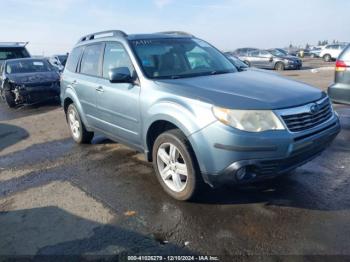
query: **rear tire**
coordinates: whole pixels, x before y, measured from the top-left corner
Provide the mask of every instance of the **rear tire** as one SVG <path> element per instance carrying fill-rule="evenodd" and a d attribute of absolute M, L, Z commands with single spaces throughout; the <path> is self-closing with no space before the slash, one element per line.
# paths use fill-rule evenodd
<path fill-rule="evenodd" d="M 285 66 L 282 62 L 278 62 L 276 63 L 274 68 L 276 69 L 274 70 L 280 71 L 284 71 L 285 70 Z"/>
<path fill-rule="evenodd" d="M 81 144 L 85 144 L 90 143 L 95 133 L 87 131 L 84 124 L 81 120 L 80 116 L 74 104 L 70 104 L 68 107 L 66 114 L 67 123 L 68 123 L 72 137 L 76 143 Z"/>
<path fill-rule="evenodd" d="M 191 146 L 185 135 L 178 129 L 173 129 L 159 135 L 154 144 L 152 152 L 153 160 L 153 164 L 158 180 L 165 191 L 172 197 L 178 200 L 185 201 L 192 199 L 196 196 L 203 184 L 202 178 L 200 174 L 196 158 Z"/>
<path fill-rule="evenodd" d="M 326 62 L 330 62 L 332 59 L 332 57 L 328 54 L 327 54 L 323 56 L 323 60 Z"/>

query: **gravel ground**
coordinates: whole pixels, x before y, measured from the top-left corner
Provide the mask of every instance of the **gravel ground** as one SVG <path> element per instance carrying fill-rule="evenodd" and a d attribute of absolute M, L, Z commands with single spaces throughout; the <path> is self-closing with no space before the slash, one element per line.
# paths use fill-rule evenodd
<path fill-rule="evenodd" d="M 256 185 L 236 187 L 230 186 L 216 190 L 207 190 L 197 202 L 186 203 L 174 201 L 164 193 L 157 181 L 151 165 L 143 160 L 143 155 L 101 136 L 95 137 L 92 145 L 79 146 L 74 144 L 69 134 L 62 109 L 56 105 L 44 105 L 10 110 L 0 103 L 0 255 L 60 255 L 64 254 L 107 255 L 131 253 L 136 254 L 200 254 L 219 255 L 223 260 L 232 261 L 231 255 L 243 255 L 242 259 L 249 255 L 350 255 L 350 175 L 350 107 L 337 105 L 336 109 L 341 119 L 342 131 L 331 146 L 321 156 L 297 170 L 293 176 Z M 325 64 L 319 60 L 307 59 L 304 63 L 305 70 L 281 72 L 285 76 L 325 89 L 332 80 L 334 72 L 331 68 L 333 64 Z"/>

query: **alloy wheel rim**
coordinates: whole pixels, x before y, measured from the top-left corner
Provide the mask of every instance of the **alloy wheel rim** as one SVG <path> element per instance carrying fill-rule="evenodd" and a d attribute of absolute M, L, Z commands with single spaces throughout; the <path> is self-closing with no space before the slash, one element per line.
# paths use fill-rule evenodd
<path fill-rule="evenodd" d="M 167 186 L 170 189 L 175 192 L 180 192 L 184 190 L 187 184 L 188 180 L 188 172 L 186 163 L 182 155 L 179 150 L 174 144 L 170 143 L 164 143 L 158 148 L 157 155 L 157 165 L 159 173 L 163 181 Z"/>
<path fill-rule="evenodd" d="M 79 139 L 80 135 L 80 124 L 78 119 L 77 116 L 76 112 L 72 109 L 69 112 L 68 116 L 69 120 L 69 123 L 72 134 L 75 139 Z"/>

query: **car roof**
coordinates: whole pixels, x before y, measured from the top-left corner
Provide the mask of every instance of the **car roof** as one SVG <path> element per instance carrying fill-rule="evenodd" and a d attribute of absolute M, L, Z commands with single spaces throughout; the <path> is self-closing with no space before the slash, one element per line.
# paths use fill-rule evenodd
<path fill-rule="evenodd" d="M 27 42 L 0 42 L 0 48 L 22 48 L 27 47 L 25 46 L 29 43 Z"/>
<path fill-rule="evenodd" d="M 47 59 L 45 58 L 36 58 L 30 57 L 28 58 L 21 58 L 9 59 L 5 60 L 5 64 L 7 62 L 14 62 L 23 61 L 38 60 L 47 61 Z"/>
<path fill-rule="evenodd" d="M 23 46 L 14 45 L 8 44 L 1 44 L 0 42 L 0 48 L 26 48 Z"/>
<path fill-rule="evenodd" d="M 156 39 L 170 39 L 189 38 L 194 38 L 194 37 L 190 35 L 176 34 L 170 34 L 157 33 L 153 34 L 136 34 L 128 35 L 126 38 L 129 40 L 139 40 Z"/>

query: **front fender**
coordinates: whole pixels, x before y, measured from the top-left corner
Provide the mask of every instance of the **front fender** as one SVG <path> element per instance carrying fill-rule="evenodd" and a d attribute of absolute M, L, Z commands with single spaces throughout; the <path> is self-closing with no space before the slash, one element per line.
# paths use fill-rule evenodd
<path fill-rule="evenodd" d="M 159 101 L 151 106 L 143 117 L 144 121 L 143 126 L 143 141 L 145 141 L 145 148 L 147 148 L 147 135 L 148 131 L 152 124 L 158 121 L 166 121 L 171 123 L 176 126 L 188 137 L 192 134 L 197 132 L 206 126 L 207 126 L 216 120 L 211 112 L 211 106 L 206 103 L 196 100 L 184 101 L 165 100 Z"/>

